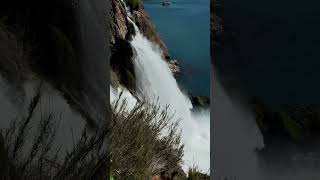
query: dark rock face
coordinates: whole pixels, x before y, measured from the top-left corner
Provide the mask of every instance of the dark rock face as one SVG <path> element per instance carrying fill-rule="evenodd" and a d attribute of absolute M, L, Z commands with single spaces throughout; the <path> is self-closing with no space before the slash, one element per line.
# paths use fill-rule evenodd
<path fill-rule="evenodd" d="M 292 140 L 297 141 L 302 141 L 306 138 L 312 136 L 318 136 L 320 127 L 320 114 L 319 107 L 316 107 L 308 105 L 300 105 L 288 107 L 286 110 L 280 111 L 272 111 L 267 108 L 261 103 L 256 100 L 254 100 L 252 104 L 256 119 L 256 121 L 262 133 L 266 136 L 273 136 L 286 137 Z"/>
<path fill-rule="evenodd" d="M 212 0 L 210 5 L 211 5 L 210 21 L 211 35 L 211 46 L 214 47 L 215 47 L 220 44 L 219 43 L 220 40 L 223 35 L 223 20 L 215 13 L 214 8 L 216 6 L 218 6 L 218 3 L 213 0 Z"/>
<path fill-rule="evenodd" d="M 137 11 L 137 10 L 145 8 L 144 7 L 143 0 L 124 0 L 128 6 L 129 6 L 131 10 Z"/>
<path fill-rule="evenodd" d="M 133 25 L 127 20 L 127 16 L 125 7 L 123 5 L 120 0 L 111 0 L 111 41 L 111 49 L 110 66 L 112 70 L 116 76 L 111 76 L 111 78 L 117 78 L 121 84 L 128 88 L 132 92 L 135 88 L 135 76 L 133 64 L 132 59 L 133 55 L 133 51 L 131 46 L 129 42 L 134 34 L 135 33 Z M 116 81 L 115 79 L 111 79 L 111 81 Z"/>
<path fill-rule="evenodd" d="M 126 39 L 128 31 L 128 24 L 129 24 L 126 17 L 126 11 L 124 7 L 122 5 L 120 1 L 121 0 L 111 0 L 111 32 L 110 30 L 111 36 L 111 46 L 114 46 L 116 42 L 114 41 L 117 39 Z"/>
<path fill-rule="evenodd" d="M 134 66 L 132 61 L 133 51 L 131 46 L 129 42 L 123 39 L 116 39 L 115 44 L 112 48 L 112 54 L 110 59 L 110 63 L 111 67 L 118 77 L 120 81 L 121 84 L 125 85 L 129 90 L 133 91 L 135 88 L 135 77 Z"/>
<path fill-rule="evenodd" d="M 180 73 L 181 73 L 181 71 L 178 61 L 173 59 L 167 59 L 168 63 L 169 63 L 169 67 L 174 76 L 174 77 L 178 78 Z"/>
<path fill-rule="evenodd" d="M 193 105 L 195 108 L 200 107 L 209 107 L 210 105 L 210 97 L 204 96 L 192 96 L 191 99 L 191 101 Z"/>

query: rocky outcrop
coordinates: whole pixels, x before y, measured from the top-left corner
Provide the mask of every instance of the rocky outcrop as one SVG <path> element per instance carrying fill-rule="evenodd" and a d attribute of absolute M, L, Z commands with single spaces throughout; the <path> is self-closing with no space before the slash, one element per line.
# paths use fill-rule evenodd
<path fill-rule="evenodd" d="M 171 59 L 169 61 L 168 59 L 169 67 L 174 76 L 177 78 L 178 76 L 181 72 L 179 64 L 177 60 Z"/>
<path fill-rule="evenodd" d="M 306 137 L 315 136 L 319 136 L 320 122 L 320 114 L 319 107 L 315 107 L 310 105 L 297 105 L 288 107 L 286 110 L 280 111 L 272 111 L 269 109 L 256 99 L 252 100 L 252 105 L 254 112 L 256 121 L 262 133 L 265 137 L 270 136 L 288 137 L 289 138 L 296 141 L 303 141 Z"/>
<path fill-rule="evenodd" d="M 190 97 L 191 101 L 191 102 L 195 108 L 206 108 L 210 106 L 210 98 L 206 96 L 192 96 Z"/>
<path fill-rule="evenodd" d="M 131 59 L 133 55 L 133 51 L 131 46 L 129 42 L 125 40 L 119 39 L 116 40 L 117 43 L 112 47 L 112 54 L 110 60 L 111 69 L 115 72 L 121 84 L 128 88 L 130 90 L 134 90 L 135 88 L 135 75 L 133 62 Z M 110 80 L 114 81 L 114 78 Z"/>
<path fill-rule="evenodd" d="M 214 12 L 217 11 L 213 8 L 218 7 L 221 5 L 215 0 L 211 0 L 211 7 L 210 19 L 211 37 L 211 46 L 214 47 L 215 47 L 220 44 L 219 43 L 220 40 L 223 35 L 223 20 Z"/>
<path fill-rule="evenodd" d="M 129 40 L 131 35 L 133 35 L 134 31 L 134 30 L 127 18 L 126 10 L 121 0 L 111 0 L 111 7 L 112 5 L 111 14 L 111 20 L 112 18 L 111 27 L 111 43 L 112 47 L 116 42 L 116 39 Z M 168 49 L 161 39 L 157 31 L 155 26 L 151 20 L 149 16 L 146 15 L 143 8 L 143 3 L 139 1 L 140 5 L 134 8 L 130 7 L 129 8 L 133 16 L 133 19 L 138 27 L 145 37 L 146 37 L 151 41 L 159 45 L 163 53 L 163 57 L 169 57 Z M 127 4 L 131 4 L 129 3 L 127 2 Z"/>
<path fill-rule="evenodd" d="M 134 32 L 127 19 L 126 9 L 123 5 L 120 0 L 111 0 L 111 32 L 110 30 L 111 36 L 111 48 L 110 66 L 112 70 L 116 76 L 111 76 L 111 81 L 116 81 L 112 78 L 117 78 L 119 81 L 119 83 L 125 86 L 130 90 L 135 90 L 135 79 L 132 59 L 133 51 L 131 46 L 128 40 Z"/>
<path fill-rule="evenodd" d="M 120 0 L 111 0 L 111 29 L 110 34 L 111 32 L 111 46 L 114 46 L 116 43 L 116 39 L 120 39 L 125 40 L 129 31 L 128 30 L 128 22 L 126 16 L 126 11 L 122 4 Z"/>

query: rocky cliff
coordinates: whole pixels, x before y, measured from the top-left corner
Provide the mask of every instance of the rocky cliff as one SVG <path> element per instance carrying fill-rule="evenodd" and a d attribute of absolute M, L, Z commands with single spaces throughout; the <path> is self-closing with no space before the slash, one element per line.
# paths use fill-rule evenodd
<path fill-rule="evenodd" d="M 135 33 L 133 25 L 127 20 L 126 8 L 121 0 L 111 0 L 111 49 L 112 53 L 110 61 L 112 72 L 111 80 L 115 85 L 117 81 L 118 82 L 126 86 L 129 90 L 133 91 L 135 86 L 135 76 L 134 72 L 132 59 L 133 55 L 133 51 L 131 47 L 129 42 L 132 37 Z M 163 57 L 168 63 L 174 75 L 177 77 L 180 71 L 177 60 L 172 59 L 169 54 L 168 50 L 165 44 L 161 39 L 156 29 L 156 27 L 144 10 L 143 1 L 137 0 L 127 0 L 123 2 L 125 2 L 131 12 L 133 19 L 143 35 L 156 44 L 161 48 Z"/>
<path fill-rule="evenodd" d="M 133 19 L 145 37 L 146 37 L 151 41 L 159 45 L 163 53 L 163 57 L 169 60 L 170 59 L 167 47 L 161 39 L 156 29 L 156 27 L 151 20 L 149 16 L 145 13 L 144 9 L 143 2 L 139 0 L 137 7 L 132 7 L 133 5 L 130 6 L 130 0 L 127 0 L 126 3 L 129 7 L 134 19 Z M 111 15 L 112 19 L 111 26 L 111 42 L 113 46 L 116 42 L 116 39 L 126 39 L 126 40 L 130 39 L 130 36 L 134 34 L 133 28 L 129 22 L 126 17 L 127 16 L 125 7 L 121 0 L 111 0 Z"/>

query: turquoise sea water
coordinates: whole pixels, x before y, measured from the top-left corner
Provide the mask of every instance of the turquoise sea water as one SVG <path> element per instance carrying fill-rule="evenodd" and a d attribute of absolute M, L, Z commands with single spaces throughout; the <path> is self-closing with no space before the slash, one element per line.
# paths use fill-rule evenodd
<path fill-rule="evenodd" d="M 210 96 L 210 25 L 210 0 L 174 0 L 170 6 L 162 6 L 162 0 L 145 0 L 144 3 L 145 10 L 157 27 L 157 29 L 161 37 L 168 47 L 171 56 L 180 62 L 182 70 L 182 74 L 179 79 L 179 82 L 182 87 L 193 95 L 203 95 Z"/>

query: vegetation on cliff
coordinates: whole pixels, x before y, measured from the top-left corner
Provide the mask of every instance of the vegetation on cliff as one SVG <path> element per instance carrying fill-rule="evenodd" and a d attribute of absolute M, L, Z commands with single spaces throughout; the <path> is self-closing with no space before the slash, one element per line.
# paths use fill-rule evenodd
<path fill-rule="evenodd" d="M 218 44 L 219 46 L 219 40 L 223 32 L 223 20 L 217 15 L 216 10 L 217 7 L 220 6 L 218 0 L 211 0 L 210 9 L 210 23 L 211 35 L 210 39 L 212 48 L 215 48 Z"/>
<path fill-rule="evenodd" d="M 112 116 L 112 122 L 111 126 L 112 132 L 111 137 L 111 158 L 112 162 L 111 167 L 112 176 L 116 177 L 119 179 L 151 179 L 152 176 L 161 174 L 165 174 L 170 176 L 173 174 L 180 177 L 185 176 L 181 168 L 183 152 L 183 146 L 180 141 L 180 135 L 178 129 L 178 121 L 174 121 L 177 123 L 171 123 L 172 115 L 168 113 L 167 109 L 168 107 L 162 110 L 158 104 L 159 103 L 149 104 L 139 103 L 130 111 L 126 110 L 126 101 L 121 102 L 119 98 L 113 105 Z"/>
<path fill-rule="evenodd" d="M 191 166 L 193 167 L 189 167 L 187 179 L 186 177 L 185 180 L 210 180 L 210 176 L 207 174 L 200 171 L 196 165 Z"/>
<path fill-rule="evenodd" d="M 139 10 L 139 9 L 141 6 L 143 2 L 141 1 L 143 0 L 125 0 L 125 1 L 129 7 L 133 10 Z"/>
<path fill-rule="evenodd" d="M 262 103 L 255 98 L 252 102 L 252 106 L 255 113 L 256 121 L 262 132 L 265 136 L 272 135 L 278 135 L 287 137 L 295 141 L 299 142 L 308 137 L 313 136 L 318 136 L 320 127 L 320 112 L 319 108 L 314 106 L 301 104 L 301 105 L 290 106 L 282 111 L 273 111 L 269 109 Z"/>
<path fill-rule="evenodd" d="M 206 96 L 191 96 L 191 101 L 193 105 L 193 106 L 197 107 L 208 108 L 210 105 L 210 98 Z"/>

